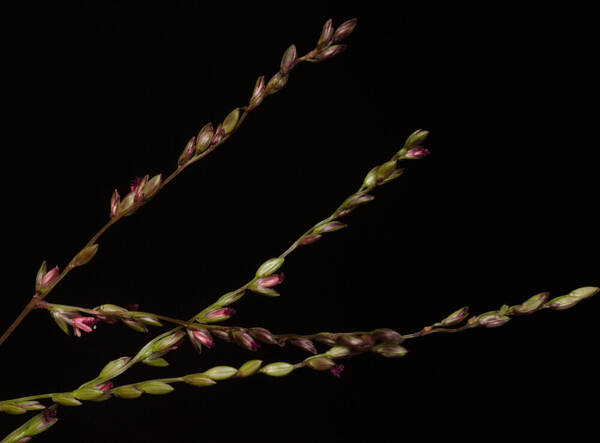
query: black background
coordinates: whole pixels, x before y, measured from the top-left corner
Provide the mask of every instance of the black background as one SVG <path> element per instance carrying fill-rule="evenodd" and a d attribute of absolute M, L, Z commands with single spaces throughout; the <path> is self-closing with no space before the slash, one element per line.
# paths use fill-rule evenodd
<path fill-rule="evenodd" d="M 41 260 L 62 267 L 108 218 L 108 202 L 115 186 L 123 196 L 133 176 L 171 172 L 185 143 L 208 121 L 219 123 L 232 108 L 246 104 L 257 76 L 275 74 L 283 51 L 293 42 L 301 55 L 312 49 L 327 17 L 337 24 L 356 15 L 360 21 L 345 53 L 324 63 L 298 65 L 286 86 L 249 116 L 232 139 L 176 179 L 148 205 L 106 232 L 94 262 L 73 272 L 48 296 L 49 301 L 83 306 L 140 303 L 140 309 L 186 319 L 223 294 L 246 283 L 263 260 L 279 254 L 303 231 L 326 216 L 357 187 L 370 168 L 387 160 L 416 128 L 430 129 L 430 158 L 410 164 L 404 177 L 376 191 L 376 201 L 348 217 L 349 228 L 292 254 L 285 265 L 286 280 L 277 299 L 249 294 L 235 305 L 239 313 L 226 324 L 267 327 L 274 332 L 348 331 L 390 327 L 409 334 L 467 304 L 474 314 L 516 303 L 547 289 L 555 297 L 581 286 L 598 285 L 597 127 L 591 65 L 596 56 L 590 10 L 556 6 L 539 8 L 505 4 L 434 6 L 422 2 L 376 3 L 360 7 L 330 3 L 212 5 L 189 1 L 156 3 L 88 2 L 43 6 L 27 3 L 3 12 L 3 175 L 4 263 L 1 318 L 3 330 L 28 301 Z M 410 352 L 405 358 L 392 360 L 370 354 L 346 361 L 342 379 L 304 369 L 280 380 L 258 375 L 200 390 L 178 384 L 172 394 L 59 409 L 60 422 L 38 439 L 69 442 L 142 441 L 266 442 L 349 441 L 536 441 L 562 434 L 574 441 L 588 441 L 595 428 L 593 402 L 598 394 L 595 330 L 599 301 L 592 298 L 565 312 L 545 311 L 494 329 L 428 337 L 405 343 Z M 2 347 L 2 398 L 70 390 L 96 375 L 108 360 L 135 353 L 158 329 L 145 336 L 121 326 L 100 325 L 95 332 L 78 339 L 64 335 L 44 311 L 33 312 Z M 261 348 L 255 356 L 224 342 L 198 356 L 188 343 L 167 356 L 170 368 L 136 367 L 116 380 L 121 383 L 199 372 L 217 364 L 239 364 L 251 358 L 296 362 L 307 356 L 297 349 Z M 1 436 L 25 421 L 25 416 L 1 416 Z"/>

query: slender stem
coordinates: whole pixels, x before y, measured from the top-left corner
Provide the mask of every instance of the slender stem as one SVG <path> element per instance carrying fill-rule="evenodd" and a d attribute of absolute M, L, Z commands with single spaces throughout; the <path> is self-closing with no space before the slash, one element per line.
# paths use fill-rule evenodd
<path fill-rule="evenodd" d="M 211 324 L 200 324 L 194 321 L 186 321 L 158 314 L 148 312 L 130 311 L 114 311 L 108 312 L 75 306 L 54 304 L 43 302 L 37 305 L 36 308 L 51 311 L 55 309 L 65 309 L 69 311 L 77 311 L 101 317 L 113 317 L 130 319 L 134 319 L 139 316 L 145 316 L 186 327 L 196 328 L 201 327 L 208 330 L 228 330 L 251 329 L 238 326 L 227 326 Z M 461 328 L 452 329 L 448 328 L 441 328 L 429 330 L 425 328 L 412 334 L 402 335 L 402 339 L 407 339 L 414 338 L 438 332 L 458 332 L 465 329 L 468 329 L 469 325 L 466 325 Z M 302 334 L 288 333 L 278 334 L 272 333 L 273 337 L 281 339 L 298 338 L 313 339 L 318 337 L 320 333 L 306 334 Z M 374 333 L 376 331 L 354 331 L 350 332 L 335 333 L 341 335 L 357 335 Z"/>
<path fill-rule="evenodd" d="M 462 326 L 453 328 L 431 326 L 427 326 L 416 332 L 409 334 L 400 335 L 401 341 L 417 338 L 436 333 L 454 333 L 463 331 L 481 326 L 476 319 L 480 316 L 473 315 Z M 339 357 L 332 356 L 327 353 L 309 357 L 303 361 L 294 365 L 294 368 L 305 367 L 310 359 L 319 356 L 324 356 L 334 360 L 340 358 L 349 358 L 361 354 L 370 350 L 370 348 L 365 349 L 349 349 L 349 352 Z M 49 398 L 50 398 L 58 393 L 50 393 L 30 396 L 0 401 L 0 404 L 5 403 L 10 403 Z M 301 337 L 309 339 L 318 337 L 319 333 L 315 334 L 273 334 L 274 337 L 283 338 L 296 338 Z M 91 387 L 116 377 L 117 374 L 109 378 L 97 378 L 80 386 L 79 389 L 86 387 Z M 184 377 L 172 377 L 153 380 L 165 383 L 172 383 L 184 381 Z M 128 362 L 119 374 L 123 372 L 137 362 L 136 357 Z M 350 333 L 339 333 L 335 335 L 354 334 L 358 335 L 365 334 L 369 334 L 374 332 L 357 331 Z M 214 325 L 203 325 L 206 329 L 226 328 L 236 329 L 234 327 L 226 327 Z M 181 328 L 180 326 L 159 336 L 160 339 Z M 546 303 L 538 308 L 535 312 L 551 307 Z M 105 392 L 110 393 L 118 388 L 113 388 Z M 126 385 L 134 387 L 137 383 Z M 53 306 L 46 303 L 48 307 Z"/>
<path fill-rule="evenodd" d="M 144 345 L 147 346 L 159 339 L 175 333 L 184 327 L 188 327 L 191 322 L 198 322 L 195 324 L 206 326 L 199 318 L 205 313 L 212 309 L 228 305 L 239 299 L 244 295 L 244 291 L 250 287 L 258 277 L 255 277 L 236 290 L 229 293 L 238 295 L 239 296 L 223 300 L 223 296 L 218 300 L 201 311 L 186 322 L 177 321 L 173 322 L 180 325 L 166 332 Z M 347 209 L 343 202 L 330 216 L 315 225 L 305 232 L 284 251 L 280 258 L 283 258 L 291 253 L 299 246 L 301 241 L 304 237 L 313 233 L 316 226 L 321 225 L 337 218 L 343 209 Z M 145 358 L 139 354 L 143 351 L 139 351 L 137 355 L 133 358 L 114 375 L 108 378 L 97 378 L 83 384 L 82 386 L 88 386 L 110 380 L 126 371 L 134 365 Z M 363 184 L 356 193 L 352 196 L 363 195 L 369 190 L 382 184 L 386 183 L 386 180 L 381 183 L 374 184 L 368 188 Z M 180 172 L 184 167 L 180 166 L 169 178 L 173 177 Z M 168 317 L 164 317 L 165 321 L 169 321 Z M 196 159 L 191 159 L 190 161 L 196 161 Z"/>
<path fill-rule="evenodd" d="M 52 304 L 52 303 L 41 302 L 37 304 L 36 308 L 41 309 L 45 309 L 49 311 L 56 310 L 65 309 L 69 311 L 77 311 L 101 317 L 113 317 L 131 319 L 141 316 L 145 316 L 154 318 L 158 320 L 162 320 L 171 323 L 187 327 L 197 325 L 197 323 L 177 319 L 163 315 L 148 312 L 130 311 L 112 311 L 108 312 L 94 309 L 90 309 L 76 306 Z"/>
<path fill-rule="evenodd" d="M 200 324 L 192 320 L 186 321 L 158 314 L 148 312 L 130 311 L 114 311 L 108 312 L 74 306 L 53 304 L 44 302 L 37 305 L 37 309 L 46 309 L 50 311 L 53 309 L 61 308 L 74 311 L 78 311 L 101 317 L 113 317 L 133 319 L 141 315 L 146 316 L 185 327 L 200 327 L 209 330 L 228 330 L 251 329 L 238 326 L 227 326 L 211 324 Z M 460 332 L 473 327 L 473 325 L 468 323 L 458 328 L 438 328 L 426 327 L 414 333 L 401 335 L 403 340 L 412 339 L 436 333 L 453 333 Z M 285 333 L 281 334 L 272 333 L 273 337 L 281 339 L 297 338 L 314 339 L 318 337 L 320 333 L 306 334 Z M 335 333 L 337 335 L 361 335 L 374 333 L 376 330 L 371 331 L 358 331 Z M 539 310 L 547 308 L 547 306 L 542 306 Z"/>
<path fill-rule="evenodd" d="M 91 245 L 95 243 L 103 233 L 109 229 L 113 224 L 117 222 L 120 217 L 111 218 L 96 234 L 95 234 L 85 246 L 86 247 Z"/>
<path fill-rule="evenodd" d="M 36 293 L 13 322 L 2 335 L 0 338 L 0 346 L 6 340 L 24 319 L 36 306 L 37 303 L 45 298 L 60 281 L 74 268 L 73 264 L 73 260 L 77 253 L 69 263 L 54 281 L 51 287 L 43 294 Z M 159 191 L 162 189 L 189 165 L 203 158 L 213 151 L 217 147 L 227 140 L 235 131 L 227 135 L 218 143 L 214 145 L 203 153 L 198 155 L 188 162 L 174 170 L 161 184 Z M 103 233 L 107 231 L 112 225 L 118 221 L 121 217 L 117 216 L 109 220 L 86 244 L 83 249 L 95 243 Z M 249 111 L 246 107 L 243 113 L 238 124 L 235 129 L 237 130 L 240 124 L 246 117 Z"/>
<path fill-rule="evenodd" d="M 32 298 L 21 312 L 0 338 L 0 344 L 1 346 L 4 342 L 18 326 L 23 320 L 36 306 L 39 302 L 43 300 L 62 279 L 74 268 L 73 261 L 79 252 L 78 251 L 68 264 L 47 289 L 43 294 L 36 292 Z M 82 250 L 96 242 L 100 236 L 114 224 L 121 217 L 116 217 L 109 220 L 86 244 L 82 249 Z"/>
<path fill-rule="evenodd" d="M 49 393 L 45 394 L 35 395 L 30 396 L 7 400 L 1 401 L 4 403 L 19 402 L 23 401 L 36 400 L 46 398 L 50 398 L 59 393 Z"/>
<path fill-rule="evenodd" d="M 411 334 L 402 335 L 403 339 L 417 338 L 437 332 L 459 332 L 472 327 L 468 322 L 467 324 L 461 327 L 453 329 L 447 328 L 440 328 L 438 329 L 426 327 L 419 331 Z M 50 398 L 58 393 L 35 395 L 13 399 L 5 400 L 0 403 L 11 403 L 29 400 L 34 400 L 46 398 Z M 319 334 L 308 334 L 304 335 L 296 334 L 283 334 L 275 335 L 274 333 L 274 337 L 285 338 L 301 337 L 306 338 L 314 338 Z M 184 382 L 183 377 L 172 377 L 150 380 L 166 383 Z M 337 357 L 346 359 L 366 352 L 366 350 L 358 351 L 356 349 L 341 357 Z M 304 361 L 294 365 L 295 369 L 306 366 Z M 118 389 L 120 387 L 115 387 L 105 392 L 110 393 Z M 214 328 L 217 326 L 211 325 L 205 325 L 208 329 Z M 125 386 L 134 386 L 138 383 L 131 383 Z M 353 332 L 353 334 L 369 333 L 367 332 Z M 328 357 L 335 360 L 336 357 Z"/>
<path fill-rule="evenodd" d="M 420 337 L 436 333 L 454 333 L 459 332 L 475 327 L 472 324 L 468 323 L 458 328 L 434 328 L 426 327 L 419 331 L 411 334 L 402 335 L 403 339 L 406 340 Z"/>
<path fill-rule="evenodd" d="M 226 135 L 218 142 L 202 153 L 196 156 L 174 170 L 167 178 L 163 180 L 157 192 L 161 190 L 188 166 L 198 161 L 203 158 L 224 142 L 230 138 L 233 133 L 235 133 L 248 114 L 253 108 L 248 106 L 240 107 L 243 111 L 236 125 L 230 133 Z M 33 297 L 17 317 L 0 338 L 0 346 L 6 340 L 24 319 L 35 307 L 36 303 L 42 300 L 50 293 L 52 289 L 73 267 L 73 258 L 69 264 L 57 278 L 49 289 L 43 294 L 36 294 L 40 298 Z M 108 221 L 91 239 L 84 247 L 94 244 L 104 232 L 122 217 L 117 216 Z M 315 54 L 314 49 L 302 57 L 298 58 L 297 62 L 305 61 Z"/>
<path fill-rule="evenodd" d="M 5 341 L 22 321 L 36 305 L 38 300 L 36 300 L 36 294 L 34 296 L 25 307 L 17 317 L 7 329 L 0 338 L 0 345 Z"/>
<path fill-rule="evenodd" d="M 285 258 L 295 250 L 300 244 L 301 240 L 312 233 L 316 225 L 314 225 L 306 231 L 293 242 L 278 258 Z M 200 316 L 204 313 L 214 308 L 224 306 L 218 300 L 204 309 L 190 320 L 191 321 L 196 318 Z M 325 219 L 319 222 L 318 224 L 328 222 L 334 220 L 339 215 L 340 206 L 330 215 Z M 254 278 L 234 291 L 231 292 L 235 293 L 240 293 L 248 289 L 255 279 Z M 238 300 L 243 297 L 243 293 L 235 300 Z"/>

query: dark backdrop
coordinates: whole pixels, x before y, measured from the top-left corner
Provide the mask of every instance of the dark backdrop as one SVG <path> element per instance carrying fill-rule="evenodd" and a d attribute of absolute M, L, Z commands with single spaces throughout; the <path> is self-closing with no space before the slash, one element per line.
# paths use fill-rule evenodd
<path fill-rule="evenodd" d="M 28 301 L 41 260 L 62 267 L 108 218 L 108 203 L 114 187 L 124 194 L 132 177 L 171 171 L 187 140 L 209 121 L 219 123 L 232 108 L 246 104 L 257 76 L 276 73 L 282 52 L 293 42 L 302 55 L 313 47 L 327 17 L 337 24 L 356 15 L 360 21 L 345 53 L 325 63 L 297 67 L 286 86 L 249 116 L 237 134 L 206 159 L 188 169 L 149 204 L 105 233 L 93 263 L 70 273 L 47 300 L 90 307 L 105 303 L 139 304 L 141 309 L 186 319 L 223 293 L 245 284 L 264 259 L 275 256 L 358 187 L 368 169 L 387 160 L 415 128 L 431 130 L 429 159 L 411 163 L 404 177 L 376 192 L 376 201 L 347 218 L 350 227 L 291 255 L 285 264 L 286 279 L 278 299 L 249 295 L 236 305 L 240 312 L 227 324 L 266 327 L 275 332 L 353 331 L 387 326 L 409 334 L 467 304 L 474 314 L 516 303 L 546 289 L 556 296 L 581 286 L 598 285 L 597 128 L 590 64 L 595 55 L 590 11 L 559 7 L 527 8 L 516 5 L 438 7 L 419 2 L 371 2 L 362 8 L 325 2 L 206 6 L 202 1 L 148 3 L 94 2 L 18 6 L 3 13 L 3 175 L 4 263 L 1 318 L 2 330 Z M 589 300 L 566 312 L 545 312 L 510 322 L 502 328 L 428 337 L 406 343 L 409 355 L 395 361 L 370 354 L 346 361 L 342 379 L 305 369 L 281 380 L 260 376 L 200 390 L 181 385 L 168 395 L 59 408 L 60 422 L 39 440 L 74 442 L 137 441 L 269 442 L 533 440 L 564 434 L 574 441 L 588 441 L 596 416 L 589 405 L 598 396 L 595 329 L 599 299 Z M 70 390 L 94 376 L 108 360 L 133 353 L 159 330 L 143 336 L 120 325 L 105 325 L 79 339 L 63 335 L 45 312 L 33 312 L 2 347 L 2 397 Z M 198 357 L 188 343 L 169 355 L 170 368 L 136 367 L 116 380 L 121 383 L 198 372 L 217 364 L 238 364 L 250 358 L 297 362 L 307 355 L 299 350 L 262 347 L 255 356 L 224 342 Z M 2 436 L 26 420 L 25 416 L 1 416 Z"/>

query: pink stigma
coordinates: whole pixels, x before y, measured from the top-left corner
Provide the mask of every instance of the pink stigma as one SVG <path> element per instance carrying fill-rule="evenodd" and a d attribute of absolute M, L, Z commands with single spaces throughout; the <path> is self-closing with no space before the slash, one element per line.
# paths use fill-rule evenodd
<path fill-rule="evenodd" d="M 77 337 L 82 336 L 80 330 L 82 330 L 89 333 L 93 331 L 93 328 L 98 321 L 98 319 L 91 317 L 76 317 L 72 319 L 72 324 L 74 331 L 74 333 Z"/>
<path fill-rule="evenodd" d="M 271 276 L 265 277 L 259 280 L 258 284 L 263 288 L 270 288 L 274 286 L 279 285 L 284 279 L 284 275 L 285 274 L 281 273 L 280 274 L 276 274 Z"/>
<path fill-rule="evenodd" d="M 214 346 L 214 342 L 210 336 L 206 333 L 204 331 L 198 330 L 194 330 L 193 329 L 192 334 L 196 340 L 197 340 L 202 344 L 207 347 L 210 348 Z"/>
<path fill-rule="evenodd" d="M 95 389 L 98 389 L 102 391 L 106 391 L 112 389 L 114 385 L 115 384 L 111 381 L 108 381 L 95 386 Z"/>
<path fill-rule="evenodd" d="M 131 192 L 135 192 L 139 186 L 142 181 L 142 178 L 140 177 L 135 177 L 132 181 L 130 185 L 130 190 Z"/>
<path fill-rule="evenodd" d="M 406 158 L 418 159 L 422 158 L 428 155 L 430 151 L 423 147 L 418 146 L 409 150 L 406 154 Z"/>
<path fill-rule="evenodd" d="M 344 365 L 343 364 L 340 364 L 336 365 L 331 368 L 330 369 L 331 374 L 338 378 L 342 377 L 341 376 L 341 374 L 344 369 Z"/>

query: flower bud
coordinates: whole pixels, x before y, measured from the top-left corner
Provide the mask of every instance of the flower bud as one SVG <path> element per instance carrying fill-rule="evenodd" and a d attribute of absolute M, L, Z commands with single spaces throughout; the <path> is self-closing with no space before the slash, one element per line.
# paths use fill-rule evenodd
<path fill-rule="evenodd" d="M 195 152 L 195 137 L 192 137 L 188 142 L 185 147 L 178 160 L 178 165 L 183 165 L 186 163 L 194 156 Z"/>
<path fill-rule="evenodd" d="M 329 45 L 332 39 L 334 34 L 334 30 L 332 24 L 332 19 L 328 19 L 323 26 L 321 34 L 317 44 L 317 49 L 321 49 Z"/>
<path fill-rule="evenodd" d="M 25 408 L 18 405 L 14 403 L 0 403 L 0 411 L 13 415 L 18 415 L 26 413 L 27 411 Z"/>
<path fill-rule="evenodd" d="M 305 236 L 297 243 L 302 246 L 307 245 L 314 243 L 320 239 L 322 235 L 314 234 L 310 234 Z"/>
<path fill-rule="evenodd" d="M 567 295 L 574 297 L 575 297 L 581 300 L 589 298 L 593 296 L 599 292 L 600 288 L 596 287 L 581 287 L 583 288 L 579 288 L 572 291 Z"/>
<path fill-rule="evenodd" d="M 379 354 L 385 357 L 390 358 L 404 357 L 407 353 L 407 349 L 400 345 L 387 343 L 381 343 L 371 348 L 371 351 Z"/>
<path fill-rule="evenodd" d="M 345 209 L 340 210 L 342 211 L 336 212 L 336 215 L 338 218 L 343 217 L 347 215 L 353 211 L 355 209 L 353 208 L 349 208 Z"/>
<path fill-rule="evenodd" d="M 249 334 L 256 339 L 264 343 L 271 344 L 279 344 L 279 341 L 275 338 L 271 332 L 266 329 L 257 327 L 249 329 Z"/>
<path fill-rule="evenodd" d="M 118 214 L 118 210 L 120 203 L 120 197 L 118 191 L 115 189 L 112 195 L 110 203 L 110 217 L 113 218 L 117 216 Z"/>
<path fill-rule="evenodd" d="M 233 340 L 230 333 L 229 329 L 212 329 L 212 335 L 221 340 L 228 342 L 232 342 Z"/>
<path fill-rule="evenodd" d="M 104 304 L 94 308 L 94 310 L 101 311 L 105 313 L 109 314 L 113 312 L 125 312 L 128 310 L 120 306 L 112 304 Z"/>
<path fill-rule="evenodd" d="M 192 343 L 199 353 L 203 344 L 205 346 L 211 349 L 214 345 L 214 341 L 209 331 L 204 329 L 188 329 L 188 335 Z"/>
<path fill-rule="evenodd" d="M 111 379 L 122 373 L 131 359 L 130 357 L 122 357 L 115 360 L 109 362 L 101 371 L 98 378 L 106 378 Z"/>
<path fill-rule="evenodd" d="M 331 333 L 327 332 L 322 332 L 317 334 L 315 338 L 315 340 L 323 344 L 331 346 L 334 346 L 337 342 L 338 335 L 336 334 Z"/>
<path fill-rule="evenodd" d="M 205 322 L 211 323 L 223 321 L 228 319 L 237 312 L 232 308 L 216 308 L 209 311 L 199 319 Z"/>
<path fill-rule="evenodd" d="M 292 44 L 285 52 L 281 60 L 280 67 L 280 71 L 284 74 L 288 74 L 295 65 L 297 57 L 297 51 L 295 45 Z"/>
<path fill-rule="evenodd" d="M 18 441 L 11 438 L 19 438 L 19 443 L 29 441 L 31 437 L 47 430 L 59 420 L 56 417 L 56 408 L 50 407 L 35 416 L 15 431 L 6 437 L 3 441 L 9 442 Z"/>
<path fill-rule="evenodd" d="M 135 194 L 130 192 L 124 198 L 120 203 L 118 209 L 118 216 L 128 216 L 134 213 L 137 208 L 135 204 Z"/>
<path fill-rule="evenodd" d="M 284 257 L 273 258 L 268 260 L 261 265 L 258 269 L 256 273 L 256 277 L 264 277 L 268 276 L 272 274 L 276 271 L 283 265 L 284 261 Z"/>
<path fill-rule="evenodd" d="M 350 348 L 346 346 L 336 345 L 329 349 L 325 354 L 327 356 L 333 358 L 339 358 L 347 356 L 352 352 Z"/>
<path fill-rule="evenodd" d="M 136 202 L 140 202 L 144 200 L 143 195 L 143 190 L 145 186 L 148 182 L 149 176 L 147 173 L 140 181 L 138 181 L 134 188 L 132 185 L 132 191 L 134 194 L 134 199 Z"/>
<path fill-rule="evenodd" d="M 232 291 L 223 295 L 218 299 L 217 303 L 221 306 L 225 306 L 233 303 L 241 298 L 245 293 L 245 291 L 241 291 L 237 290 L 239 291 Z"/>
<path fill-rule="evenodd" d="M 211 144 L 212 146 L 219 144 L 222 140 L 224 136 L 224 131 L 221 123 L 216 128 L 212 137 Z"/>
<path fill-rule="evenodd" d="M 390 176 L 396 169 L 397 164 L 396 160 L 391 160 L 379 166 L 377 170 L 376 178 L 378 183 L 382 182 Z"/>
<path fill-rule="evenodd" d="M 185 337 L 185 332 L 179 330 L 155 342 L 152 347 L 152 352 L 159 352 L 171 349 L 175 346 Z"/>
<path fill-rule="evenodd" d="M 196 145 L 195 149 L 197 154 L 204 152 L 211 144 L 214 132 L 212 123 L 209 122 L 200 130 L 196 138 Z"/>
<path fill-rule="evenodd" d="M 270 376 L 277 377 L 286 376 L 294 370 L 294 365 L 286 362 L 275 362 L 277 363 L 272 363 L 263 367 L 260 372 Z"/>
<path fill-rule="evenodd" d="M 105 381 L 107 382 L 100 383 L 100 384 L 95 386 L 95 388 L 105 392 L 113 388 L 114 384 L 112 381 Z"/>
<path fill-rule="evenodd" d="M 132 399 L 140 397 L 142 394 L 142 390 L 138 389 L 133 386 L 121 386 L 111 390 L 111 394 L 119 398 L 128 399 Z"/>
<path fill-rule="evenodd" d="M 357 193 L 347 198 L 341 206 L 340 208 L 343 209 L 337 216 L 342 216 L 348 214 L 356 208 L 371 201 L 376 197 L 371 196 L 373 195 Z"/>
<path fill-rule="evenodd" d="M 530 314 L 540 309 L 549 297 L 549 292 L 542 292 L 531 297 L 520 305 L 512 306 L 506 313 L 513 315 L 517 314 L 520 315 Z"/>
<path fill-rule="evenodd" d="M 454 326 L 462 322 L 468 315 L 469 311 L 469 307 L 463 307 L 448 316 L 440 322 L 435 324 L 434 326 L 441 326 L 443 327 Z"/>
<path fill-rule="evenodd" d="M 60 328 L 65 334 L 70 335 L 70 331 L 64 317 L 61 312 L 53 311 L 51 311 L 51 315 L 52 317 Z"/>
<path fill-rule="evenodd" d="M 356 26 L 357 22 L 357 18 L 353 18 L 346 21 L 339 26 L 335 31 L 332 41 L 337 42 L 341 41 L 347 38 L 353 31 Z"/>
<path fill-rule="evenodd" d="M 315 370 L 321 371 L 324 370 L 328 370 L 335 366 L 335 362 L 333 360 L 326 357 L 318 356 L 313 356 L 315 357 L 310 357 L 305 360 L 304 361 L 307 366 Z"/>
<path fill-rule="evenodd" d="M 141 188 L 141 200 L 145 201 L 149 200 L 160 188 L 162 181 L 162 174 L 158 174 L 153 177 L 146 182 Z"/>
<path fill-rule="evenodd" d="M 251 290 L 254 292 L 270 296 L 279 296 L 280 294 L 276 291 L 271 288 L 280 284 L 284 279 L 284 273 L 279 273 L 265 277 L 255 280 L 249 288 Z"/>
<path fill-rule="evenodd" d="M 192 329 L 188 329 L 187 331 L 188 337 L 194 348 L 198 353 L 202 353 L 202 343 L 194 337 L 193 331 L 195 331 Z"/>
<path fill-rule="evenodd" d="M 155 357 L 154 358 L 152 354 L 151 356 L 147 358 L 142 360 L 142 364 L 143 363 L 149 366 L 156 367 L 165 367 L 169 366 L 169 362 L 162 358 Z"/>
<path fill-rule="evenodd" d="M 214 380 L 218 381 L 227 379 L 233 376 L 237 373 L 237 369 L 229 366 L 216 366 L 204 372 L 203 374 L 208 377 Z"/>
<path fill-rule="evenodd" d="M 155 318 L 150 315 L 152 314 L 141 312 L 137 312 L 133 314 L 132 313 L 132 318 L 136 321 L 141 323 L 145 325 L 156 326 L 158 327 L 163 326 L 161 322 Z"/>
<path fill-rule="evenodd" d="M 341 222 L 337 221 L 326 221 L 328 222 L 323 222 L 318 224 L 313 230 L 314 233 L 321 234 L 331 232 L 333 232 L 344 228 L 348 226 L 347 225 Z"/>
<path fill-rule="evenodd" d="M 75 398 L 79 400 L 84 400 L 84 401 L 96 399 L 104 394 L 102 390 L 94 388 L 80 388 L 70 393 Z"/>
<path fill-rule="evenodd" d="M 363 188 L 367 191 L 369 191 L 376 187 L 377 183 L 377 173 L 379 166 L 375 166 L 377 167 L 372 168 L 366 176 L 363 182 L 362 188 Z"/>
<path fill-rule="evenodd" d="M 230 134 L 235 129 L 240 117 L 240 112 L 239 108 L 236 108 L 228 114 L 222 124 L 222 128 L 225 135 Z"/>
<path fill-rule="evenodd" d="M 411 148 L 419 145 L 423 143 L 429 135 L 429 131 L 419 129 L 412 133 L 407 139 L 404 145 L 403 149 L 407 150 Z"/>
<path fill-rule="evenodd" d="M 497 311 L 491 311 L 484 313 L 477 316 L 474 322 L 475 325 L 480 325 L 484 327 L 496 327 L 501 326 L 510 321 L 510 317 L 507 316 Z"/>
<path fill-rule="evenodd" d="M 328 47 L 317 54 L 312 60 L 318 62 L 326 60 L 331 58 L 341 53 L 346 49 L 346 45 L 342 44 L 334 45 Z"/>
<path fill-rule="evenodd" d="M 429 154 L 429 150 L 425 148 L 420 146 L 417 146 L 410 149 L 404 154 L 403 158 L 410 159 L 419 159 L 423 158 Z"/>
<path fill-rule="evenodd" d="M 24 401 L 14 402 L 16 405 L 28 411 L 35 410 L 42 410 L 46 409 L 46 407 L 37 401 L 31 400 L 27 401 Z"/>
<path fill-rule="evenodd" d="M 284 274 L 282 273 L 278 273 L 280 274 L 277 274 L 266 277 L 261 278 L 257 280 L 257 283 L 260 287 L 265 288 L 270 288 L 279 285 L 284 279 Z"/>
<path fill-rule="evenodd" d="M 284 87 L 288 80 L 288 75 L 284 74 L 278 71 L 269 81 L 265 89 L 265 93 L 269 95 L 273 94 L 277 92 Z"/>
<path fill-rule="evenodd" d="M 68 394 L 56 394 L 51 396 L 51 400 L 56 403 L 60 404 L 64 406 L 78 406 L 82 404 L 83 403 L 76 399 L 74 397 Z"/>
<path fill-rule="evenodd" d="M 98 248 L 98 244 L 94 244 L 89 246 L 88 246 L 81 250 L 74 258 L 72 262 L 72 266 L 81 266 L 91 261 L 97 252 Z"/>
<path fill-rule="evenodd" d="M 158 381 L 153 380 L 135 384 L 136 387 L 146 393 L 153 395 L 159 395 L 166 394 L 174 390 L 172 386 L 166 383 Z"/>
<path fill-rule="evenodd" d="M 262 364 L 262 360 L 250 360 L 242 365 L 237 371 L 236 376 L 242 378 L 250 376 L 256 373 L 259 369 Z"/>
<path fill-rule="evenodd" d="M 364 349 L 369 349 L 374 345 L 376 341 L 375 337 L 371 334 L 362 334 L 361 337 L 364 343 Z"/>
<path fill-rule="evenodd" d="M 47 274 L 47 270 L 46 261 L 43 261 L 36 275 L 35 286 L 35 290 L 38 291 L 41 289 L 41 284 L 43 277 Z"/>
<path fill-rule="evenodd" d="M 249 105 L 248 110 L 252 110 L 258 106 L 262 101 L 264 97 L 265 83 L 264 76 L 260 76 L 257 80 L 251 97 Z"/>
<path fill-rule="evenodd" d="M 60 274 L 58 265 L 53 268 L 47 272 L 40 278 L 38 290 L 42 292 L 48 288 L 57 278 Z M 45 267 L 45 261 L 43 265 Z"/>
<path fill-rule="evenodd" d="M 248 350 L 252 351 L 256 351 L 260 346 L 252 337 L 252 336 L 245 331 L 241 330 L 232 330 L 232 336 L 233 340 L 240 346 Z"/>
<path fill-rule="evenodd" d="M 198 387 L 203 387 L 210 386 L 216 384 L 216 382 L 210 378 L 201 373 L 199 374 L 192 374 L 182 377 L 183 381 L 188 384 Z"/>
<path fill-rule="evenodd" d="M 386 178 L 380 183 L 382 185 L 390 182 L 403 175 L 404 171 L 404 169 L 402 168 L 397 168 Z"/>
<path fill-rule="evenodd" d="M 373 334 L 374 338 L 380 341 L 388 343 L 401 343 L 404 339 L 402 335 L 396 331 L 388 328 L 382 328 L 374 331 Z"/>
<path fill-rule="evenodd" d="M 291 338 L 290 337 L 289 342 L 296 346 L 297 346 L 306 351 L 313 354 L 317 354 L 317 350 L 311 340 L 301 337 L 297 337 L 295 338 Z"/>
<path fill-rule="evenodd" d="M 136 176 L 137 177 L 134 177 L 130 184 L 130 191 L 131 193 L 135 193 L 138 189 L 141 181 L 142 180 L 141 178 Z"/>
<path fill-rule="evenodd" d="M 581 298 L 573 297 L 569 295 L 563 295 L 565 296 L 560 296 L 550 300 L 545 304 L 549 307 L 554 310 L 564 310 L 570 308 L 574 306 L 581 301 Z"/>
<path fill-rule="evenodd" d="M 343 345 L 348 347 L 354 350 L 363 350 L 369 347 L 367 342 L 361 337 L 355 335 L 349 334 L 343 334 L 337 337 L 337 344 Z"/>

